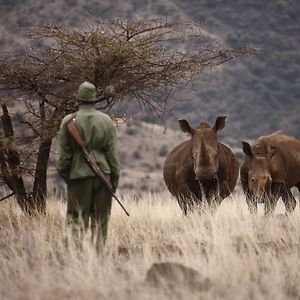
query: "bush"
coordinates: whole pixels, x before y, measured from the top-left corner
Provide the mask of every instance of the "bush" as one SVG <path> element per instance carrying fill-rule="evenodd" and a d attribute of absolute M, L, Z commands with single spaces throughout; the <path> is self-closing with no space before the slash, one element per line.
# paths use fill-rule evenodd
<path fill-rule="evenodd" d="M 17 21 L 18 26 L 21 27 L 30 27 L 28 26 L 32 25 L 31 21 L 30 21 L 26 18 L 19 18 Z"/>
<path fill-rule="evenodd" d="M 127 127 L 126 129 L 126 133 L 127 135 L 131 135 L 134 136 L 137 132 L 137 130 L 135 128 L 131 127 Z"/>
<path fill-rule="evenodd" d="M 139 160 L 137 159 L 141 159 L 141 155 L 139 151 L 137 150 L 136 149 L 133 153 L 133 158 Z"/>
<path fill-rule="evenodd" d="M 161 157 L 165 157 L 168 153 L 168 146 L 166 145 L 164 145 L 160 148 L 159 153 L 160 158 Z"/>
<path fill-rule="evenodd" d="M 73 7 L 71 6 L 76 6 L 77 4 L 77 0 L 65 0 L 65 2 L 68 6 Z"/>
<path fill-rule="evenodd" d="M 155 120 L 154 116 L 149 114 L 146 114 L 141 117 L 141 121 L 145 122 L 146 123 L 151 123 L 151 124 L 155 122 Z"/>

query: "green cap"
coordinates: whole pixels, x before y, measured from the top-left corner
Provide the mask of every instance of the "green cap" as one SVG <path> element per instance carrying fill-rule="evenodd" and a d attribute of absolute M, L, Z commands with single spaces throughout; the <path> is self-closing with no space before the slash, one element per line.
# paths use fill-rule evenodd
<path fill-rule="evenodd" d="M 86 81 L 79 86 L 77 93 L 74 94 L 76 99 L 79 101 L 84 102 L 96 102 L 98 99 L 96 93 L 96 89 L 95 85 Z"/>

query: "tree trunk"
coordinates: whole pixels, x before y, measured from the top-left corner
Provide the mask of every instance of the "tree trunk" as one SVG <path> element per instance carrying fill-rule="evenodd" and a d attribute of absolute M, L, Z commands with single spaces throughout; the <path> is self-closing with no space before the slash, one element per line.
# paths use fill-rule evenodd
<path fill-rule="evenodd" d="M 39 148 L 37 162 L 35 168 L 35 172 L 34 183 L 32 192 L 28 193 L 26 191 L 20 168 L 20 157 L 14 142 L 14 133 L 11 119 L 8 113 L 6 105 L 2 105 L 3 114 L 1 117 L 3 133 L 0 139 L 0 167 L 4 181 L 10 189 L 14 192 L 16 199 L 22 210 L 27 214 L 32 216 L 38 213 L 45 213 L 46 211 L 47 176 L 47 166 L 51 149 L 52 139 L 50 138 L 41 140 Z"/>
<path fill-rule="evenodd" d="M 50 154 L 52 140 L 53 139 L 49 138 L 45 140 L 41 140 L 38 153 L 38 157 L 35 170 L 35 177 L 32 197 L 35 204 L 39 212 L 44 213 L 46 212 L 46 206 L 47 184 L 47 166 Z"/>
<path fill-rule="evenodd" d="M 20 163 L 19 154 L 17 150 L 14 146 L 14 133 L 11 120 L 6 105 L 2 105 L 3 115 L 1 116 L 2 126 L 4 133 L 1 138 L 0 145 L 0 165 L 4 181 L 8 186 L 14 193 L 17 201 L 23 211 L 30 214 L 30 206 L 28 202 L 25 188 L 22 176 L 20 170 Z"/>

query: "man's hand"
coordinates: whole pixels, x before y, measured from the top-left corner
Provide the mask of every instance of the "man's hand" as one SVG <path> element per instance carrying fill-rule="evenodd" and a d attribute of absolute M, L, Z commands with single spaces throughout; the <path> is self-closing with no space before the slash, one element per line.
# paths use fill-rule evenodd
<path fill-rule="evenodd" d="M 117 189 L 117 185 L 114 183 L 112 183 L 112 189 L 114 194 L 115 194 Z"/>

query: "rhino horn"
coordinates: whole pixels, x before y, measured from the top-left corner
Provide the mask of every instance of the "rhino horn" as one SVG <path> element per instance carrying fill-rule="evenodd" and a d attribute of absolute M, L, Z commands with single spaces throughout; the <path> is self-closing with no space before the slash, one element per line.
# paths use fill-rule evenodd
<path fill-rule="evenodd" d="M 201 148 L 200 155 L 200 162 L 203 166 L 204 165 L 209 163 L 209 156 L 207 148 L 206 149 L 205 143 L 203 139 L 203 136 L 201 139 L 201 143 L 200 150 Z"/>

